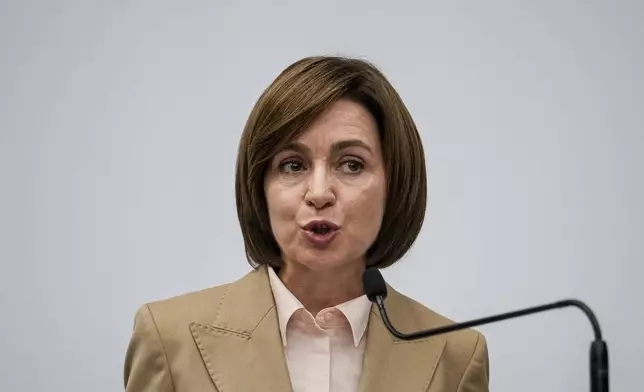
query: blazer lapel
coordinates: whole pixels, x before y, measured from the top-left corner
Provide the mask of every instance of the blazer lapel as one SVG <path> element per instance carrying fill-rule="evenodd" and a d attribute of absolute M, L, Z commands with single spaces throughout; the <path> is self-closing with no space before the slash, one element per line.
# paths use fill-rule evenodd
<path fill-rule="evenodd" d="M 413 341 L 403 341 L 393 337 L 385 327 L 377 308 L 374 304 L 371 310 L 369 324 L 367 331 L 367 338 L 363 372 L 359 388 L 360 392 L 427 391 L 443 351 L 445 340 L 440 336 Z M 393 325 L 402 332 L 412 332 L 422 329 L 431 328 L 424 322 L 420 322 L 409 305 L 408 300 L 389 287 L 389 295 L 385 301 L 389 317 Z"/>
<path fill-rule="evenodd" d="M 190 327 L 193 337 L 214 384 L 219 392 L 254 391 L 279 392 L 292 391 L 289 375 L 280 335 L 276 310 L 265 266 L 251 272 L 240 280 L 229 285 L 226 293 L 221 299 L 215 320 L 202 320 L 192 323 Z"/>

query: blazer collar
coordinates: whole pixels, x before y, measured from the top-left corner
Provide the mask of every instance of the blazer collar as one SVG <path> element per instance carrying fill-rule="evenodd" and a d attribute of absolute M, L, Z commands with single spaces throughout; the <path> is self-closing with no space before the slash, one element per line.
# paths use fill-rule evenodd
<path fill-rule="evenodd" d="M 441 357 L 446 341 L 444 337 L 440 336 L 411 341 L 404 341 L 393 337 L 384 325 L 377 306 L 372 305 L 367 334 L 367 338 L 362 377 L 359 388 L 359 392 L 386 392 L 398 390 L 427 391 Z M 404 333 L 413 332 L 438 326 L 438 324 L 429 311 L 421 305 L 402 295 L 387 284 L 388 294 L 385 303 L 389 319 L 396 328 Z"/>
<path fill-rule="evenodd" d="M 292 390 L 279 330 L 277 314 L 265 267 L 261 267 L 249 273 L 239 280 L 228 285 L 217 306 L 215 318 L 195 321 L 190 326 L 193 337 L 214 384 L 219 392 L 252 391 L 282 392 Z"/>
<path fill-rule="evenodd" d="M 285 358 L 277 311 L 273 297 L 266 267 L 259 267 L 239 280 L 228 285 L 218 304 L 213 304 L 217 309 L 214 317 L 195 321 L 190 326 L 193 337 L 214 384 L 219 392 L 249 391 L 260 390 L 268 392 L 293 391 Z M 404 390 L 427 390 L 435 369 L 440 359 L 445 342 L 440 336 L 411 342 L 401 341 L 392 337 L 384 326 L 375 304 L 371 308 L 366 334 L 367 338 L 363 372 L 358 392 L 391 392 L 404 386 Z M 388 287 L 389 294 L 385 302 L 391 322 L 404 333 L 430 327 L 426 316 L 419 313 L 420 305 L 405 297 Z"/>

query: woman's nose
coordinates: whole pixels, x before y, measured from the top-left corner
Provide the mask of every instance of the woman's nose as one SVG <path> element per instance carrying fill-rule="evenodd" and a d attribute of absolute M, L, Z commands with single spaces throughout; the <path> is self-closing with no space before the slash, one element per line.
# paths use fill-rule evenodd
<path fill-rule="evenodd" d="M 305 195 L 305 202 L 313 206 L 317 209 L 321 209 L 327 206 L 335 203 L 336 197 L 332 186 L 332 182 L 326 170 L 320 168 L 313 171 L 309 179 L 307 192 Z"/>

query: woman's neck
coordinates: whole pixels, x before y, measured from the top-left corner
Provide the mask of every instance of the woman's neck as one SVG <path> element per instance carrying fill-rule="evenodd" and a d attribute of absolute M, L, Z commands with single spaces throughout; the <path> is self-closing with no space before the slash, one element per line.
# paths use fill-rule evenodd
<path fill-rule="evenodd" d="M 354 263 L 332 270 L 313 270 L 303 265 L 295 263 L 284 263 L 278 274 L 284 284 L 314 317 L 322 309 L 335 306 L 363 295 L 362 276 L 365 268 L 363 263 Z"/>

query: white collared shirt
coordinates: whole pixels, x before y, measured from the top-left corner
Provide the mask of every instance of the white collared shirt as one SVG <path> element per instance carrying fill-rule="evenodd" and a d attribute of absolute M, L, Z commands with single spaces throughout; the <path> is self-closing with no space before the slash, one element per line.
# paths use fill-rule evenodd
<path fill-rule="evenodd" d="M 277 309 L 280 330 L 290 376 L 294 392 L 356 392 L 362 372 L 365 343 L 364 336 L 368 322 L 371 303 L 365 295 L 333 307 L 324 309 L 314 317 L 288 289 L 279 278 L 273 269 L 268 267 L 269 278 Z"/>

